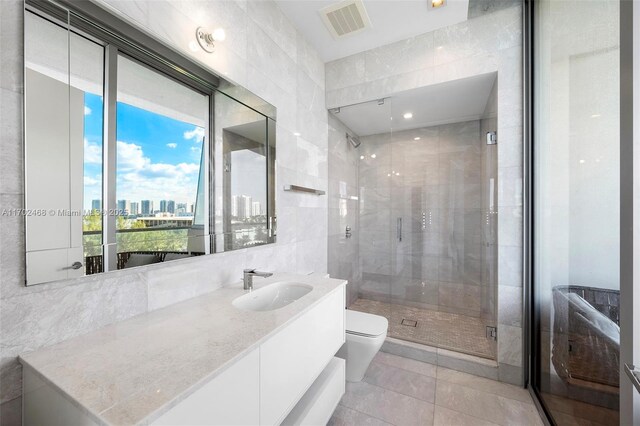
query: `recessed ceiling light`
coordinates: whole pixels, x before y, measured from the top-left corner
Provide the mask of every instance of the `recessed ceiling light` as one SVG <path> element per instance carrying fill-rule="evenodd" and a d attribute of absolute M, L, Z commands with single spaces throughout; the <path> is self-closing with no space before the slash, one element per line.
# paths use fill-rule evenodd
<path fill-rule="evenodd" d="M 580 164 L 584 164 L 585 162 L 585 160 L 584 159 L 580 159 L 579 162 Z"/>
<path fill-rule="evenodd" d="M 295 136 L 299 136 L 302 134 L 298 132 L 294 132 L 293 135 Z"/>
<path fill-rule="evenodd" d="M 376 154 L 371 154 L 371 158 L 375 159 L 376 158 Z"/>
<path fill-rule="evenodd" d="M 360 158 L 362 160 L 365 158 L 364 155 L 361 155 Z"/>
<path fill-rule="evenodd" d="M 400 176 L 400 173 L 398 172 L 397 171 L 396 176 Z"/>
<path fill-rule="evenodd" d="M 429 2 L 430 8 L 434 9 L 439 8 L 445 6 L 445 0 L 428 0 Z"/>
<path fill-rule="evenodd" d="M 420 137 L 415 137 L 414 140 L 417 141 L 421 139 Z"/>
<path fill-rule="evenodd" d="M 591 115 L 591 118 L 597 118 L 601 117 L 601 114 L 595 114 Z"/>
<path fill-rule="evenodd" d="M 389 177 L 392 175 L 390 173 L 386 175 Z"/>
<path fill-rule="evenodd" d="M 413 116 L 414 115 L 410 112 L 406 112 L 408 113 L 404 113 L 403 118 L 406 119 L 411 119 Z"/>

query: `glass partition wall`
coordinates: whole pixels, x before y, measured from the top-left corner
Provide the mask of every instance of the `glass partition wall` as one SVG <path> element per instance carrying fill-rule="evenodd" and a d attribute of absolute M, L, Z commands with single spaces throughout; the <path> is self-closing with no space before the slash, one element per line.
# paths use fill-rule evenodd
<path fill-rule="evenodd" d="M 497 267 L 497 157 L 496 145 L 487 145 L 487 133 L 494 134 L 497 127 L 495 100 L 495 74 L 475 83 L 482 89 L 473 93 L 483 93 L 477 104 L 475 117 L 450 115 L 444 119 L 422 107 L 439 102 L 429 91 L 399 94 L 382 100 L 340 108 L 333 113 L 358 138 L 359 146 L 348 146 L 358 160 L 358 244 L 360 279 L 350 284 L 357 287 L 357 295 L 348 308 L 388 317 L 390 337 L 492 359 L 496 358 L 496 341 L 487 333 L 496 325 Z"/>
<path fill-rule="evenodd" d="M 552 419 L 558 425 L 581 424 L 618 424 L 620 349 L 620 72 L 619 46 L 620 34 L 620 1 L 585 1 L 543 0 L 534 3 L 533 12 L 533 171 L 533 321 L 532 386 Z"/>

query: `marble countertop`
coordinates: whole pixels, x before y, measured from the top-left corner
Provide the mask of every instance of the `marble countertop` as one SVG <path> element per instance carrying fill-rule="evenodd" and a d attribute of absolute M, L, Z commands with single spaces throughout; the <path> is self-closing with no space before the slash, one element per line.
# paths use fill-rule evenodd
<path fill-rule="evenodd" d="M 258 312 L 241 310 L 232 306 L 231 300 L 245 293 L 240 283 L 222 288 L 198 297 L 134 317 L 40 350 L 20 356 L 20 363 L 34 370 L 37 375 L 60 391 L 74 404 L 99 424 L 148 424 L 219 374 L 321 300 L 326 295 L 347 283 L 343 280 L 332 279 L 319 275 L 274 274 L 270 279 L 254 278 L 255 290 L 276 281 L 293 281 L 313 285 L 313 291 L 279 310 Z"/>

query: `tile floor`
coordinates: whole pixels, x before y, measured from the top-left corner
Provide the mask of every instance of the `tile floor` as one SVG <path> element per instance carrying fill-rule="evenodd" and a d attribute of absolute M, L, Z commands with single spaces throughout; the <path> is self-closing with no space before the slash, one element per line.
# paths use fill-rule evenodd
<path fill-rule="evenodd" d="M 543 424 L 527 390 L 488 379 L 385 353 L 379 352 L 370 366 L 363 381 L 358 383 L 347 383 L 347 390 L 329 423 L 330 426 L 391 425 L 401 426 L 420 425 L 482 426 L 487 425 L 538 426 Z"/>
<path fill-rule="evenodd" d="M 496 342 L 486 338 L 486 327 L 488 323 L 482 319 L 458 314 L 431 310 L 359 298 L 349 306 L 349 309 L 385 316 L 389 321 L 389 336 L 396 338 L 465 353 L 472 355 L 490 359 L 496 359 Z M 418 321 L 415 327 L 401 324 L 403 319 Z"/>

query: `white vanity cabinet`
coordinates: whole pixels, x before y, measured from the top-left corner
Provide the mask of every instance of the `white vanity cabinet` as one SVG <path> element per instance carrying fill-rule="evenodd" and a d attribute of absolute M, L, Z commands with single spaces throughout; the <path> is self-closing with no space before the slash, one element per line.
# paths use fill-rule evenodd
<path fill-rule="evenodd" d="M 259 349 L 255 349 L 248 355 L 243 358 L 153 422 L 153 425 L 216 425 L 224 426 L 241 425 L 258 425 L 260 416 L 259 381 Z"/>
<path fill-rule="evenodd" d="M 317 378 L 343 344 L 345 339 L 344 310 L 345 301 L 344 286 L 331 294 L 314 307 L 266 342 L 260 348 L 260 424 L 265 425 L 280 424 Z"/>
<path fill-rule="evenodd" d="M 344 312 L 345 298 L 345 288 L 340 287 L 251 352 L 222 373 L 157 419 L 153 425 L 276 425 L 281 423 L 327 366 L 344 342 L 345 336 Z"/>
<path fill-rule="evenodd" d="M 234 307 L 233 301 L 246 294 L 241 287 L 223 289 L 113 325 L 89 334 L 19 357 L 24 366 L 23 406 L 25 426 L 48 426 L 132 424 L 185 426 L 200 425 L 297 425 L 326 423 L 345 391 L 345 360 L 333 357 L 345 341 L 345 281 L 323 277 L 280 274 L 271 281 L 294 283 L 314 287 L 311 291 L 282 308 L 270 310 L 245 310 Z M 189 327 L 195 320 L 200 326 L 195 329 Z M 202 350 L 221 351 L 203 355 Z M 96 354 L 101 354 L 100 363 L 95 362 Z M 136 388 L 133 383 L 150 383 Z M 166 336 L 166 329 L 172 330 L 172 335 Z M 202 346 L 203 339 L 212 344 Z M 273 284 L 266 281 L 264 289 Z"/>

